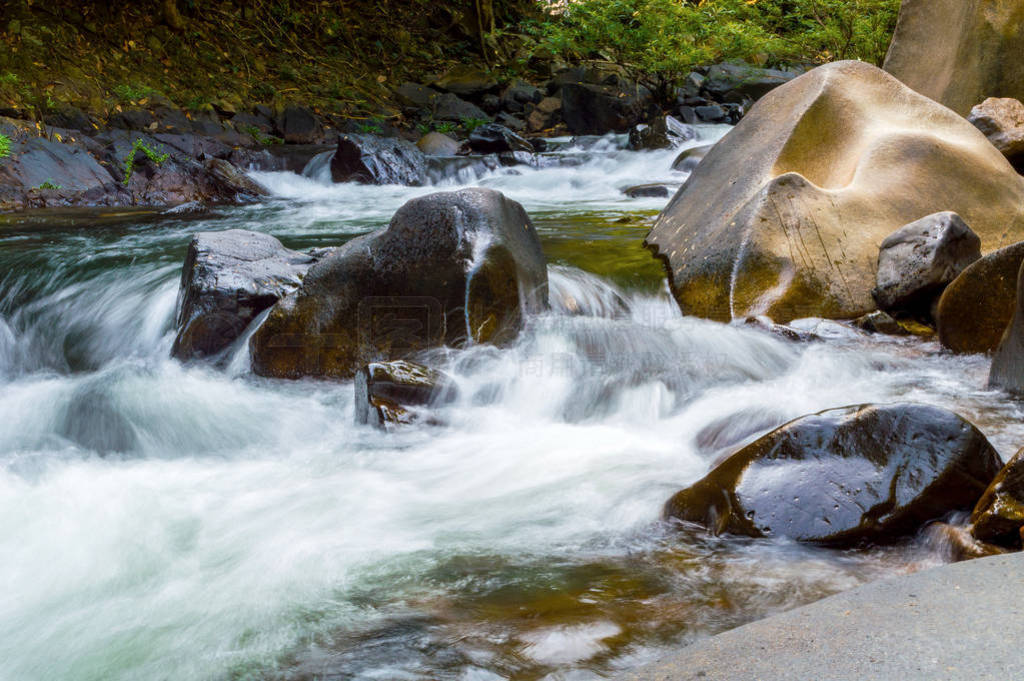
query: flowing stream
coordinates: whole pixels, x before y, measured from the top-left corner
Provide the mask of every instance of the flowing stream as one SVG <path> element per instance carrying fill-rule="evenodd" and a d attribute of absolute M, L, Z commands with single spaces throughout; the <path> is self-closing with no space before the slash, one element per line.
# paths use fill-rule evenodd
<path fill-rule="evenodd" d="M 383 225 L 408 198 L 439 189 L 332 185 L 317 174 L 257 173 L 276 195 L 260 205 L 189 215 L 99 211 L 8 216 L 0 223 L 0 674 L 4 681 L 323 679 L 578 680 L 609 677 L 679 645 L 856 585 L 944 562 L 944 549 L 923 535 L 890 547 L 841 552 L 778 540 L 722 538 L 660 521 L 661 506 L 674 492 L 699 478 L 729 448 L 792 418 L 822 409 L 867 401 L 913 400 L 953 408 L 975 422 L 1006 457 L 1024 440 L 1020 407 L 985 388 L 986 358 L 945 356 L 933 342 L 865 336 L 833 322 L 804 321 L 827 341 L 799 345 L 742 324 L 726 325 L 681 316 L 641 240 L 666 199 L 628 199 L 620 191 L 631 184 L 684 179 L 669 169 L 675 152 L 630 152 L 609 137 L 585 152 L 563 146 L 576 165 L 456 174 L 440 188 L 469 183 L 493 187 L 524 204 L 538 227 L 550 264 L 552 312 L 533 319 L 514 346 L 438 350 L 430 360 L 457 380 L 461 398 L 436 414 L 440 425 L 410 427 L 387 433 L 354 424 L 352 383 L 269 381 L 250 375 L 243 343 L 227 370 L 169 360 L 180 268 L 190 234 L 240 227 L 272 233 L 293 249 L 334 244 Z"/>

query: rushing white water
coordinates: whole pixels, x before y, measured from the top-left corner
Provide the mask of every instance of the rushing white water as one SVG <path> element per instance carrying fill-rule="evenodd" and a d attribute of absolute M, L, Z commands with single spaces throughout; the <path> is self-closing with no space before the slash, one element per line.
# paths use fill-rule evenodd
<path fill-rule="evenodd" d="M 595 678 L 649 658 L 663 647 L 873 579 L 943 559 L 924 543 L 854 553 L 682 533 L 659 522 L 661 506 L 672 493 L 701 476 L 722 448 L 804 413 L 857 402 L 913 400 L 953 407 L 979 424 L 1006 455 L 1024 434 L 1019 408 L 983 388 L 987 363 L 983 357 L 950 357 L 917 340 L 871 338 L 830 323 L 817 324 L 827 343 L 794 344 L 753 328 L 682 317 L 666 293 L 626 290 L 563 261 L 550 267 L 552 312 L 536 318 L 511 348 L 476 347 L 434 352 L 429 361 L 450 372 L 460 388 L 458 401 L 437 410 L 438 424 L 385 433 L 354 425 L 351 383 L 267 381 L 247 374 L 243 343 L 227 372 L 168 359 L 181 256 L 191 232 L 232 227 L 266 230 L 298 248 L 329 243 L 384 223 L 401 203 L 432 188 L 332 186 L 293 174 L 261 174 L 279 197 L 263 206 L 220 210 L 215 215 L 68 228 L 5 228 L 0 237 L 0 568 L 0 679 L 11 681 L 305 678 L 414 679 Z M 664 199 L 627 200 L 619 191 L 628 184 L 683 179 L 668 170 L 672 152 L 637 153 L 608 148 L 578 167 L 491 173 L 476 181 L 507 193 L 544 218 L 542 234 L 578 237 L 584 261 L 588 242 L 603 240 L 608 217 L 659 208 Z M 619 247 L 636 248 L 643 229 Z"/>

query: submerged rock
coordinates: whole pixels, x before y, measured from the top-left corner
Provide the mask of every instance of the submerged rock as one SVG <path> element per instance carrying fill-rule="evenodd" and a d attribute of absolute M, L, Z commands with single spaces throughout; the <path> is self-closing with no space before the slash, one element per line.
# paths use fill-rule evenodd
<path fill-rule="evenodd" d="M 717 533 L 728 532 L 756 537 L 783 536 L 802 541 L 842 545 L 884 540 L 916 531 L 922 524 L 954 510 L 971 508 L 1001 467 L 999 456 L 981 432 L 957 414 L 935 407 L 910 404 L 846 406 L 799 418 L 769 433 L 732 455 L 703 479 L 672 497 L 664 511 L 670 517 L 704 524 Z"/>
<path fill-rule="evenodd" d="M 239 338 L 255 317 L 299 286 L 306 271 L 315 260 L 312 256 L 287 249 L 275 238 L 266 234 L 243 230 L 197 233 L 190 241 L 182 273 L 177 320 L 178 332 L 172 348 L 172 356 L 185 360 L 216 355 Z"/>
<path fill-rule="evenodd" d="M 882 242 L 879 254 L 875 289 L 871 292 L 880 309 L 887 311 L 928 311 L 935 298 L 967 267 L 981 257 L 981 240 L 957 214 L 948 211 L 930 215 L 902 227 L 890 235 Z"/>
<path fill-rule="evenodd" d="M 684 313 L 719 320 L 763 314 L 783 323 L 800 317 L 853 318 L 876 309 L 870 293 L 876 282 L 878 244 L 895 229 L 931 213 L 953 209 L 980 235 L 983 250 L 991 250 L 1024 236 L 1024 180 L 974 126 L 947 109 L 911 91 L 883 71 L 865 63 L 845 61 L 823 65 L 768 93 L 733 130 L 713 147 L 660 216 L 646 241 L 666 263 L 672 292 Z"/>
<path fill-rule="evenodd" d="M 337 149 L 330 165 L 331 175 L 334 182 L 356 182 L 366 184 L 394 184 L 412 186 L 422 185 L 426 178 L 426 163 L 423 152 L 410 142 L 402 139 L 381 137 L 361 134 L 346 134 L 339 137 Z"/>
<path fill-rule="evenodd" d="M 990 253 L 968 267 L 945 289 L 936 306 L 935 318 L 940 342 L 945 347 L 958 353 L 987 353 L 997 348 L 1013 316 L 1017 298 L 1018 273 L 1024 260 L 1024 241 Z"/>
<path fill-rule="evenodd" d="M 896 29 L 884 63 L 885 70 L 916 91 L 952 109 L 960 115 L 967 115 L 971 107 L 988 97 L 1011 97 L 1024 100 L 1024 60 L 1009 55 L 1024 55 L 1024 4 L 1017 0 L 903 0 Z"/>
<path fill-rule="evenodd" d="M 1015 454 L 998 473 L 984 492 L 974 508 L 970 519 L 971 525 L 971 534 L 978 540 L 1018 548 L 1021 544 L 1021 529 L 1024 525 L 1024 448 Z"/>
<path fill-rule="evenodd" d="M 366 424 L 385 429 L 390 425 L 412 423 L 421 419 L 416 409 L 452 401 L 456 394 L 455 384 L 448 376 L 441 372 L 422 365 L 404 360 L 370 363 L 356 374 L 354 383 L 355 397 L 355 420 L 357 424 Z"/>
<path fill-rule="evenodd" d="M 428 347 L 468 342 L 504 342 L 516 336 L 526 315 L 547 307 L 547 275 L 545 261 L 536 232 L 521 205 L 492 190 L 475 188 L 447 193 L 437 193 L 411 200 L 398 210 L 388 227 L 355 239 L 311 267 L 299 290 L 280 301 L 251 339 L 253 369 L 258 375 L 287 378 L 307 376 L 351 377 L 360 366 L 373 361 L 400 359 Z"/>

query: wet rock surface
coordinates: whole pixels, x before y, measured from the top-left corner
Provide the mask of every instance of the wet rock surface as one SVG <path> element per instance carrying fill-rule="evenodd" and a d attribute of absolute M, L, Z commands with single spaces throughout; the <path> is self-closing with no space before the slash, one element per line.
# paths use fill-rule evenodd
<path fill-rule="evenodd" d="M 396 213 L 389 226 L 350 242 L 309 269 L 300 289 L 277 304 L 251 339 L 253 369 L 259 375 L 289 378 L 305 376 L 351 377 L 360 365 L 375 361 L 400 359 L 432 346 L 470 342 L 501 343 L 516 336 L 527 314 L 547 308 L 547 268 L 534 227 L 520 205 L 489 189 L 467 189 L 455 192 L 433 194 L 409 201 Z"/>
<path fill-rule="evenodd" d="M 455 398 L 457 390 L 452 379 L 442 372 L 405 360 L 371 363 L 356 373 L 354 384 L 355 396 L 355 420 L 357 424 L 371 425 L 383 429 L 396 425 L 412 423 L 422 420 L 423 414 L 416 409 L 449 402 Z"/>
<path fill-rule="evenodd" d="M 900 404 L 896 405 L 863 405 L 830 410 L 800 418 L 767 434 L 727 459 L 699 482 L 675 495 L 666 506 L 666 516 L 706 525 L 717 533 L 731 533 L 756 537 L 781 536 L 802 541 L 835 545 L 853 545 L 863 541 L 882 541 L 918 530 L 925 523 L 954 510 L 971 508 L 1002 466 L 999 456 L 979 430 L 957 414 L 931 406 Z"/>
<path fill-rule="evenodd" d="M 359 134 L 345 134 L 338 139 L 338 146 L 330 165 L 332 179 L 336 182 L 357 182 L 365 184 L 396 184 L 414 186 L 422 185 L 426 180 L 424 154 L 414 145 L 406 140 Z"/>
<path fill-rule="evenodd" d="M 993 356 L 989 377 L 989 387 L 1000 388 L 1016 395 L 1024 395 L 1024 317 L 1022 289 L 1024 285 L 1020 272 L 1024 270 L 1024 264 L 1018 272 L 1017 294 L 1012 318 L 1003 335 Z"/>
<path fill-rule="evenodd" d="M 972 536 L 978 540 L 1018 548 L 1021 544 L 1021 529 L 1024 525 L 1024 449 L 1017 452 L 1002 468 L 982 495 L 975 507 L 970 518 Z"/>
<path fill-rule="evenodd" d="M 939 339 L 944 347 L 958 353 L 981 353 L 992 352 L 998 347 L 1013 316 L 1016 307 L 1018 275 L 1024 256 L 1024 243 L 1017 243 L 986 255 L 965 269 L 944 291 L 937 304 L 935 314 Z"/>
<path fill-rule="evenodd" d="M 276 239 L 266 234 L 242 230 L 196 234 L 190 242 L 183 268 L 177 318 L 178 333 L 173 344 L 172 355 L 183 360 L 212 356 L 224 350 L 240 337 L 256 316 L 299 287 L 306 271 L 316 261 L 315 257 L 287 249 Z"/>

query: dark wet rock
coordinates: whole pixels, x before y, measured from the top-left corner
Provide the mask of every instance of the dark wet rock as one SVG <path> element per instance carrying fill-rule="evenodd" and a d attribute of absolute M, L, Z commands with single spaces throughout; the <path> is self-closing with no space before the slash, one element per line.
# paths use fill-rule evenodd
<path fill-rule="evenodd" d="M 47 114 L 44 119 L 47 124 L 54 127 L 84 132 L 92 133 L 98 128 L 98 124 L 88 115 L 84 111 L 74 106 L 66 105 L 59 108 L 57 111 Z"/>
<path fill-rule="evenodd" d="M 507 152 L 524 152 L 533 153 L 535 148 L 525 139 L 506 127 L 495 123 L 488 123 L 475 128 L 470 134 L 468 140 L 468 146 L 473 152 L 485 154 Z"/>
<path fill-rule="evenodd" d="M 316 144 L 322 142 L 324 137 L 323 125 L 317 116 L 310 109 L 300 106 L 290 105 L 283 109 L 277 121 L 277 128 L 285 142 L 291 144 Z"/>
<path fill-rule="evenodd" d="M 360 366 L 370 362 L 406 358 L 421 350 L 445 344 L 458 345 L 468 341 L 502 343 L 515 338 L 527 315 L 547 307 L 547 268 L 536 232 L 522 207 L 494 190 L 476 188 L 447 193 L 437 193 L 411 200 L 398 210 L 388 227 L 356 239 L 314 265 L 307 274 L 301 288 L 278 303 L 251 339 L 253 369 L 258 375 L 287 378 L 307 376 L 351 377 Z"/>
<path fill-rule="evenodd" d="M 711 104 L 709 105 L 702 105 L 694 107 L 694 112 L 698 120 L 707 123 L 724 123 L 728 122 L 728 114 L 724 108 L 717 104 Z"/>
<path fill-rule="evenodd" d="M 182 273 L 177 320 L 178 333 L 173 344 L 172 356 L 185 360 L 216 355 L 237 340 L 256 316 L 299 287 L 306 270 L 316 261 L 314 257 L 285 248 L 276 238 L 266 234 L 243 230 L 197 233 L 190 241 Z"/>
<path fill-rule="evenodd" d="M 707 144 L 686 149 L 681 152 L 673 162 L 672 169 L 678 171 L 692 173 L 693 171 L 715 144 Z"/>
<path fill-rule="evenodd" d="M 416 144 L 417 148 L 425 154 L 432 156 L 455 156 L 460 147 L 459 143 L 450 137 L 441 133 L 435 132 L 427 132 Z"/>
<path fill-rule="evenodd" d="M 1024 260 L 1024 241 L 989 253 L 965 269 L 944 291 L 937 304 L 935 315 L 939 340 L 944 347 L 959 353 L 985 353 L 994 351 L 999 345 L 1014 314 L 1017 298 L 1018 273 Z"/>
<path fill-rule="evenodd" d="M 509 85 L 502 91 L 501 98 L 501 105 L 504 110 L 513 113 L 520 113 L 524 111 L 525 105 L 529 103 L 538 104 L 544 97 L 544 93 L 537 87 L 520 80 Z"/>
<path fill-rule="evenodd" d="M 216 158 L 221 159 L 230 159 L 235 150 L 229 145 L 215 138 L 190 134 L 157 133 L 151 137 L 166 149 L 176 152 L 182 156 L 202 161 Z"/>
<path fill-rule="evenodd" d="M 568 83 L 561 87 L 561 115 L 570 133 L 578 135 L 593 134 L 602 134 L 610 132 L 625 132 L 631 127 L 648 117 L 652 103 L 651 92 L 643 86 L 629 81 L 625 81 L 615 85 L 595 85 L 587 83 Z"/>
<path fill-rule="evenodd" d="M 333 182 L 357 182 L 367 184 L 394 184 L 414 186 L 422 185 L 425 180 L 425 165 L 424 154 L 413 144 L 404 139 L 379 137 L 361 134 L 347 134 L 339 137 L 338 146 L 330 166 Z"/>
<path fill-rule="evenodd" d="M 502 112 L 497 115 L 496 122 L 518 133 L 525 131 L 527 127 L 527 122 L 510 114 Z"/>
<path fill-rule="evenodd" d="M 772 90 L 793 79 L 796 73 L 758 67 L 746 64 L 723 63 L 714 65 L 708 71 L 707 76 L 702 85 L 702 91 L 715 100 L 720 102 L 741 103 L 748 101 L 756 101 Z"/>
<path fill-rule="evenodd" d="M 501 100 L 497 95 L 491 94 L 484 94 L 480 99 L 480 106 L 487 114 L 492 116 L 498 113 L 501 108 Z"/>
<path fill-rule="evenodd" d="M 886 540 L 917 531 L 924 523 L 956 510 L 972 508 L 990 480 L 999 472 L 1002 461 L 982 433 L 959 415 L 933 406 L 908 404 L 849 406 L 799 418 L 765 435 L 727 459 L 702 480 L 675 495 L 666 505 L 667 516 L 704 524 L 717 533 L 732 533 L 756 537 L 783 536 L 802 541 L 840 545 Z"/>
<path fill-rule="evenodd" d="M 927 312 L 946 286 L 971 264 L 981 257 L 981 240 L 956 213 L 947 211 L 930 215 L 902 227 L 886 238 L 880 246 L 876 286 L 871 293 L 881 310 L 901 312 Z"/>
<path fill-rule="evenodd" d="M 687 105 L 681 105 L 677 107 L 678 118 L 690 126 L 699 122 L 695 109 L 691 106 Z"/>
<path fill-rule="evenodd" d="M 156 117 L 150 110 L 139 108 L 134 108 L 122 111 L 115 114 L 108 119 L 108 124 L 110 127 L 136 131 L 155 131 L 157 123 Z"/>
<path fill-rule="evenodd" d="M 235 114 L 231 121 L 233 126 L 239 133 L 251 134 L 254 130 L 263 136 L 267 136 L 274 132 L 274 123 L 271 117 L 255 112 L 240 112 Z"/>
<path fill-rule="evenodd" d="M 234 195 L 234 201 L 239 203 L 250 202 L 261 196 L 267 196 L 270 192 L 261 184 L 252 179 L 243 171 L 228 161 L 220 158 L 212 158 L 206 162 L 205 167 L 212 179 L 222 185 L 221 195 Z"/>
<path fill-rule="evenodd" d="M 74 142 L 62 143 L 38 137 L 12 138 L 9 156 L 0 161 L 0 209 L 8 210 L 38 207 L 81 205 L 121 205 L 128 201 L 126 194 L 109 171 L 97 162 L 82 143 Z"/>
<path fill-rule="evenodd" d="M 1024 525 L 1024 448 L 1013 456 L 993 479 L 975 506 L 970 518 L 972 536 L 980 541 L 1016 548 L 1021 547 L 1021 530 Z"/>
<path fill-rule="evenodd" d="M 685 77 L 681 86 L 676 91 L 677 102 L 682 103 L 700 96 L 706 77 L 696 71 L 692 71 Z"/>
<path fill-rule="evenodd" d="M 687 141 L 697 138 L 697 130 L 667 114 L 655 118 L 650 124 L 638 124 L 631 129 L 629 135 L 629 147 L 634 150 L 653 150 L 674 148 Z"/>
<path fill-rule="evenodd" d="M 654 197 L 669 197 L 671 194 L 671 188 L 664 184 L 651 183 L 651 184 L 637 185 L 624 189 L 623 193 L 631 198 Z"/>
<path fill-rule="evenodd" d="M 412 423 L 420 420 L 420 408 L 450 402 L 455 399 L 457 390 L 453 381 L 444 373 L 425 366 L 404 360 L 370 363 L 356 373 L 354 384 L 355 396 L 355 420 L 357 424 L 366 424 L 385 429 L 390 425 Z"/>
<path fill-rule="evenodd" d="M 1012 318 L 1003 335 L 992 359 L 988 384 L 990 388 L 999 388 L 1016 395 L 1024 395 L 1024 308 L 1024 294 L 1024 280 L 1019 272 L 1024 271 L 1024 264 L 1018 272 L 1017 294 Z"/>
<path fill-rule="evenodd" d="M 490 120 L 489 116 L 479 107 L 458 97 L 452 93 L 444 93 L 439 95 L 432 100 L 433 116 L 436 120 L 442 121 L 461 122 L 466 119 L 485 120 Z"/>
<path fill-rule="evenodd" d="M 395 97 L 399 104 L 409 110 L 432 110 L 434 105 L 434 101 L 441 93 L 434 89 L 427 86 L 409 82 L 405 82 L 394 90 Z"/>

